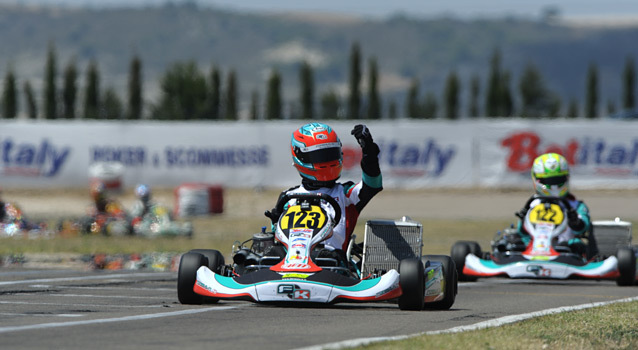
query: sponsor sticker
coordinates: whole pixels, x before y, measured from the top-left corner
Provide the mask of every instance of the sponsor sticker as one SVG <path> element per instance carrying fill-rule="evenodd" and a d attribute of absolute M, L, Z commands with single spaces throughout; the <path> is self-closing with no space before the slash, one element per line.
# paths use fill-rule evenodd
<path fill-rule="evenodd" d="M 286 294 L 290 299 L 299 300 L 309 300 L 311 296 L 310 290 L 301 289 L 298 285 L 290 284 L 280 284 L 277 288 L 277 294 Z"/>
<path fill-rule="evenodd" d="M 305 279 L 310 276 L 309 274 L 293 273 L 287 273 L 283 275 L 282 278 L 287 279 Z"/>

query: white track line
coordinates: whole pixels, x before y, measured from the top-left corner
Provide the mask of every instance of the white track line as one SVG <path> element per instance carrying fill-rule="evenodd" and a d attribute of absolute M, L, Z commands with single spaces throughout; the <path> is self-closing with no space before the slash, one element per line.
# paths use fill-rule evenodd
<path fill-rule="evenodd" d="M 102 280 L 129 277 L 165 277 L 174 276 L 174 273 L 132 273 L 130 274 L 115 274 L 95 275 L 89 276 L 67 277 L 54 278 L 38 279 L 31 279 L 11 281 L 4 281 L 0 282 L 0 286 L 10 285 L 25 284 L 49 283 L 52 282 L 62 282 L 84 280 Z"/>
<path fill-rule="evenodd" d="M 0 313 L 0 315 L 13 316 L 37 316 L 52 317 L 50 316 L 57 317 L 81 317 L 84 315 L 74 314 L 59 314 L 31 313 L 8 313 L 2 312 L 4 313 Z"/>
<path fill-rule="evenodd" d="M 464 332 L 501 326 L 537 317 L 565 312 L 580 310 L 607 305 L 617 303 L 638 301 L 638 296 L 628 298 L 610 301 L 582 304 L 581 305 L 560 307 L 523 314 L 506 316 L 486 321 L 479 322 L 471 325 L 462 326 L 436 331 L 430 331 L 416 334 L 386 337 L 361 338 L 321 345 L 301 348 L 296 350 L 317 350 L 338 349 L 364 346 L 369 344 L 383 341 L 402 340 L 423 335 L 433 335 Z"/>
<path fill-rule="evenodd" d="M 73 303 L 69 304 L 65 303 L 56 303 L 36 302 L 14 301 L 0 301 L 0 304 L 19 305 L 48 305 L 63 306 L 86 307 L 93 307 L 97 308 L 101 307 L 118 308 L 164 308 L 164 305 L 125 305 L 103 304 L 83 304 Z"/>
<path fill-rule="evenodd" d="M 77 321 L 47 323 L 31 325 L 18 326 L 0 327 L 0 333 L 6 333 L 20 331 L 35 330 L 64 327 L 78 326 L 96 324 L 142 320 L 157 318 L 169 317 L 194 314 L 212 311 L 219 311 L 233 309 L 240 307 L 241 306 L 224 306 L 220 307 L 214 307 L 199 309 L 182 310 L 173 312 L 158 313 L 112 318 Z"/>
<path fill-rule="evenodd" d="M 98 286 L 96 287 L 78 286 L 50 285 L 40 284 L 35 284 L 28 287 L 35 288 L 40 288 L 71 289 L 77 289 L 100 290 L 139 290 L 152 291 L 171 292 L 175 292 L 175 288 L 159 288 L 137 287 L 110 287 Z"/>

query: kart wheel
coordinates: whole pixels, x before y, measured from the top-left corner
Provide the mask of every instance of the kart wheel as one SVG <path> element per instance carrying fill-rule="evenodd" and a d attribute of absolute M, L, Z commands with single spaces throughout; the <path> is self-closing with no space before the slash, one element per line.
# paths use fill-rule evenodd
<path fill-rule="evenodd" d="M 420 259 L 405 259 L 400 261 L 399 270 L 400 277 L 399 282 L 402 290 L 402 294 L 399 298 L 398 304 L 401 310 L 422 310 L 424 302 L 424 268 Z"/>
<path fill-rule="evenodd" d="M 221 271 L 221 267 L 225 264 L 225 260 L 221 252 L 217 250 L 209 249 L 194 249 L 189 252 L 197 253 L 201 254 L 207 258 L 208 262 L 206 266 L 212 271 L 219 274 Z"/>
<path fill-rule="evenodd" d="M 634 284 L 636 280 L 636 257 L 635 253 L 633 249 L 629 247 L 622 247 L 617 250 L 616 256 L 618 260 L 618 270 L 620 274 L 616 281 L 618 286 L 630 286 Z"/>
<path fill-rule="evenodd" d="M 458 290 L 458 276 L 455 264 L 451 257 L 444 255 L 426 255 L 422 257 L 422 261 L 427 260 L 441 263 L 443 270 L 443 276 L 445 285 L 444 298 L 445 299 L 431 303 L 424 303 L 424 309 L 449 310 L 454 303 Z"/>
<path fill-rule="evenodd" d="M 472 253 L 472 245 L 470 245 L 470 242 L 464 241 L 459 241 L 454 244 L 451 250 L 451 257 L 454 263 L 456 268 L 459 281 L 475 281 L 478 279 L 473 276 L 468 276 L 463 274 L 463 269 L 465 265 L 465 259 L 468 254 Z"/>
<path fill-rule="evenodd" d="M 203 296 L 196 294 L 193 290 L 196 280 L 197 269 L 202 266 L 206 266 L 207 262 L 206 257 L 201 254 L 192 252 L 187 253 L 182 255 L 179 266 L 178 275 L 178 286 L 177 284 L 178 300 L 183 304 L 201 304 L 203 301 Z"/>

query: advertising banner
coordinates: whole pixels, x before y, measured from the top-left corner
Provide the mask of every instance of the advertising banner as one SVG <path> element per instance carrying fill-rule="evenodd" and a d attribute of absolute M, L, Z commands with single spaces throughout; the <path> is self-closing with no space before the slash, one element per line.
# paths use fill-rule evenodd
<path fill-rule="evenodd" d="M 248 187 L 288 188 L 300 183 L 300 177 L 292 165 L 290 146 L 291 133 L 306 122 L 297 120 L 269 122 L 173 122 L 39 121 L 0 121 L 0 187 L 86 187 L 91 179 L 90 168 L 97 164 L 117 163 L 120 167 L 123 186 L 131 187 L 138 183 L 169 187 L 191 182 L 217 184 L 229 187 Z M 361 121 L 368 125 L 381 151 L 379 158 L 385 188 L 472 187 L 529 187 L 531 161 L 543 152 L 559 152 L 567 158 L 572 168 L 572 183 L 580 186 L 609 188 L 638 187 L 638 125 L 620 121 L 567 121 L 554 122 L 533 120 L 495 121 L 458 121 L 454 122 L 397 120 L 393 121 Z M 361 150 L 350 132 L 356 121 L 329 121 L 342 141 L 344 161 L 341 181 L 358 181 L 361 177 L 360 165 Z"/>

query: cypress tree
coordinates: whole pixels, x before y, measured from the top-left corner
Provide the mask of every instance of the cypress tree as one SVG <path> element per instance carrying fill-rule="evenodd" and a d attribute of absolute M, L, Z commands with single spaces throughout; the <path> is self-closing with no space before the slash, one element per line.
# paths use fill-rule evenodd
<path fill-rule="evenodd" d="M 456 72 L 452 71 L 448 76 L 446 83 L 445 91 L 444 95 L 445 105 L 445 118 L 447 119 L 454 120 L 459 118 L 459 97 L 460 85 L 458 77 Z"/>
<path fill-rule="evenodd" d="M 86 85 L 85 89 L 84 110 L 84 118 L 91 119 L 95 119 L 99 118 L 99 113 L 100 103 L 99 99 L 100 95 L 99 88 L 99 74 L 96 61 L 92 60 L 89 64 L 86 75 Z"/>
<path fill-rule="evenodd" d="M 540 73 L 533 64 L 528 64 L 525 69 L 519 83 L 519 88 L 521 99 L 521 116 L 529 118 L 538 118 L 547 115 L 549 103 L 547 91 Z"/>
<path fill-rule="evenodd" d="M 593 119 L 598 117 L 598 79 L 597 66 L 592 63 L 589 67 L 587 75 L 587 82 L 585 114 L 585 117 L 589 119 Z"/>
<path fill-rule="evenodd" d="M 64 118 L 69 119 L 75 119 L 76 115 L 75 112 L 76 108 L 77 88 L 77 71 L 75 63 L 72 59 L 65 69 L 64 75 L 63 98 L 63 104 Z"/>
<path fill-rule="evenodd" d="M 419 85 L 417 80 L 413 79 L 409 88 L 407 95 L 406 107 L 405 109 L 407 118 L 413 118 L 411 119 L 421 118 L 421 107 L 419 101 Z"/>
<path fill-rule="evenodd" d="M 55 46 L 50 42 L 45 70 L 44 107 L 44 115 L 46 119 L 57 119 L 57 92 L 56 81 L 57 71 Z"/>
<path fill-rule="evenodd" d="M 131 61 L 129 70 L 128 91 L 128 109 L 127 118 L 133 120 L 138 120 L 142 118 L 143 112 L 143 103 L 142 64 L 141 60 L 138 56 L 134 56 Z"/>
<path fill-rule="evenodd" d="M 504 71 L 501 77 L 501 82 L 499 85 L 499 96 L 498 100 L 500 101 L 499 113 L 498 114 L 505 117 L 511 117 L 514 113 L 514 104 L 512 94 L 510 89 L 510 85 L 511 75 L 509 71 Z"/>
<path fill-rule="evenodd" d="M 349 90 L 350 92 L 348 100 L 348 109 L 347 118 L 352 119 L 359 119 L 361 106 L 360 86 L 361 76 L 361 62 L 360 64 L 361 57 L 359 44 L 355 42 L 352 44 L 350 58 L 349 85 Z"/>
<path fill-rule="evenodd" d="M 299 76 L 301 89 L 300 90 L 301 118 L 304 119 L 314 119 L 314 80 L 312 68 L 308 62 L 304 61 L 300 67 L 300 71 Z"/>
<path fill-rule="evenodd" d="M 479 113 L 479 103 L 480 85 L 480 81 L 478 75 L 474 75 L 471 80 L 470 85 L 470 102 L 469 106 L 468 115 L 473 118 L 478 117 Z"/>
<path fill-rule="evenodd" d="M 495 49 L 492 56 L 490 64 L 490 71 L 487 89 L 485 109 L 486 116 L 491 117 L 497 117 L 500 111 L 502 103 L 501 96 L 501 85 L 502 81 L 500 63 L 500 53 L 499 49 Z"/>
<path fill-rule="evenodd" d="M 102 107 L 101 112 L 101 118 L 104 119 L 115 120 L 122 119 L 124 109 L 123 104 L 121 100 L 117 94 L 114 88 L 110 88 L 105 91 L 103 99 Z"/>
<path fill-rule="evenodd" d="M 33 90 L 29 81 L 25 81 L 23 88 L 26 101 L 27 111 L 27 115 L 29 119 L 37 119 L 38 110 Z"/>
<path fill-rule="evenodd" d="M 227 85 L 225 101 L 225 119 L 230 120 L 238 120 L 238 89 L 235 72 L 232 70 L 228 73 L 227 80 Z"/>
<path fill-rule="evenodd" d="M 209 118 L 215 120 L 220 118 L 220 114 L 221 94 L 221 81 L 220 72 L 218 68 L 213 64 L 210 71 L 210 78 L 209 101 L 210 105 Z"/>
<path fill-rule="evenodd" d="M 623 74 L 623 108 L 626 110 L 633 110 L 635 107 L 635 97 L 636 73 L 635 68 L 634 61 L 633 57 L 628 57 L 626 60 L 625 66 Z"/>
<path fill-rule="evenodd" d="M 251 94 L 251 101 L 249 119 L 252 120 L 257 120 L 261 119 L 259 115 L 259 93 L 257 90 L 253 90 Z"/>
<path fill-rule="evenodd" d="M 4 82 L 4 87 L 3 91 L 2 100 L 3 113 L 2 117 L 6 119 L 15 119 L 17 115 L 18 111 L 18 104 L 16 86 L 16 82 L 15 75 L 12 68 L 9 68 L 6 74 Z"/>
<path fill-rule="evenodd" d="M 281 77 L 279 73 L 276 69 L 273 69 L 268 80 L 267 90 L 266 107 L 266 119 L 271 120 L 282 119 L 282 113 L 281 86 Z"/>
<path fill-rule="evenodd" d="M 371 58 L 369 61 L 369 68 L 368 105 L 368 109 L 367 118 L 373 120 L 377 119 L 381 119 L 381 103 L 379 94 L 378 89 L 378 73 L 377 62 L 375 58 Z"/>

